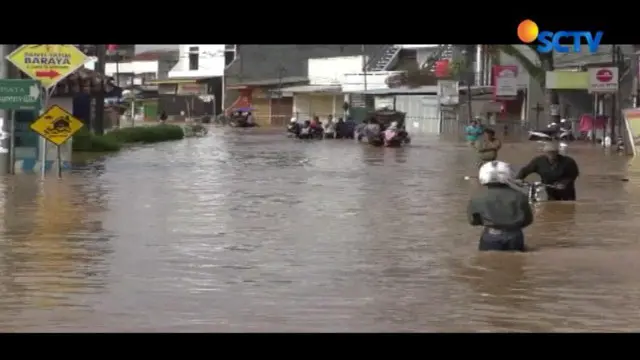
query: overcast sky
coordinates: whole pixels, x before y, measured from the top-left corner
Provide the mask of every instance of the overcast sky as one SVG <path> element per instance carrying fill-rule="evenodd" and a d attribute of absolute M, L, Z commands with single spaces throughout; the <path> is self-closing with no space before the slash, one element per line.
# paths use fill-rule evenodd
<path fill-rule="evenodd" d="M 158 45 L 140 44 L 136 44 L 135 49 L 135 53 L 139 53 L 152 50 L 175 50 L 179 49 L 177 44 L 172 45 L 170 44 Z"/>

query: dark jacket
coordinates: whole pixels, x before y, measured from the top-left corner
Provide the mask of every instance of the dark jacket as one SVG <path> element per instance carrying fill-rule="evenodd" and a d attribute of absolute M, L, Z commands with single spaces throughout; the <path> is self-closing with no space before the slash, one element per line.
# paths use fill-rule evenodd
<path fill-rule="evenodd" d="M 521 169 L 516 176 L 517 179 L 523 179 L 531 174 L 536 173 L 540 176 L 542 183 L 551 185 L 557 183 L 563 184 L 565 188 L 561 190 L 557 189 L 548 189 L 547 191 L 550 200 L 576 200 L 575 181 L 579 175 L 579 171 L 578 166 L 574 159 L 568 156 L 558 155 L 557 162 L 553 165 L 545 155 L 540 155 L 531 160 L 531 162 Z"/>
<path fill-rule="evenodd" d="M 470 224 L 474 226 L 483 226 L 497 229 L 508 230 L 519 230 L 528 226 L 533 222 L 533 214 L 526 195 L 519 191 L 511 188 L 507 185 L 489 185 L 484 192 L 473 197 L 468 204 L 468 219 Z"/>

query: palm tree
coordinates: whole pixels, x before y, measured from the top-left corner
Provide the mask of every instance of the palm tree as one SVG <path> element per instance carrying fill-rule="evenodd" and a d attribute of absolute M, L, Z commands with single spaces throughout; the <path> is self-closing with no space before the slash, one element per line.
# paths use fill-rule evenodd
<path fill-rule="evenodd" d="M 553 71 L 554 67 L 553 53 L 539 53 L 536 49 L 536 45 L 528 45 L 536 55 L 536 59 L 533 60 L 526 56 L 517 46 L 511 45 L 487 45 L 486 49 L 493 64 L 499 64 L 499 53 L 502 52 L 516 59 L 529 74 L 532 78 L 540 83 L 545 89 L 546 71 Z M 408 73 L 405 82 L 409 84 L 416 83 L 423 85 L 431 85 L 437 81 L 429 66 L 416 71 Z M 469 73 L 469 58 L 451 61 L 450 67 L 449 79 L 460 79 L 464 73 Z M 546 89 L 546 95 L 547 109 L 554 105 L 558 109 L 559 99 L 557 91 L 553 89 Z M 559 114 L 551 116 L 551 121 L 559 122 Z M 434 57 L 433 62 L 439 60 Z"/>

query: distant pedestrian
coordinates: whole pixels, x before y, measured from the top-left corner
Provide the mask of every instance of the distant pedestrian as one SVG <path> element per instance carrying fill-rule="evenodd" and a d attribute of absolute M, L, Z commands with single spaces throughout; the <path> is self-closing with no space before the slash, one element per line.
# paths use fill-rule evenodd
<path fill-rule="evenodd" d="M 478 139 L 482 134 L 483 133 L 482 128 L 480 124 L 477 120 L 472 120 L 469 125 L 465 128 L 466 139 L 470 146 L 475 146 L 475 144 Z"/>
<path fill-rule="evenodd" d="M 501 148 L 502 144 L 500 140 L 495 137 L 495 130 L 486 127 L 483 131 L 483 137 L 475 141 L 475 146 L 478 153 L 479 159 L 478 167 L 482 166 L 484 163 L 493 161 L 497 160 L 498 152 Z"/>

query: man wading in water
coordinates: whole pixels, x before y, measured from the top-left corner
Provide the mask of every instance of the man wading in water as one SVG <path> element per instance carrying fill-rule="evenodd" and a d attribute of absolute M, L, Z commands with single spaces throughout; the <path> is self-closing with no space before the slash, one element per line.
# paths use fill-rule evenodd
<path fill-rule="evenodd" d="M 483 130 L 483 137 L 475 142 L 475 146 L 479 156 L 478 168 L 487 162 L 494 161 L 497 159 L 498 152 L 502 145 L 500 140 L 495 137 L 495 131 L 491 129 L 487 128 Z"/>
<path fill-rule="evenodd" d="M 513 175 L 510 165 L 501 161 L 491 161 L 481 166 L 479 170 L 479 183 L 484 186 L 485 190 L 475 195 L 469 202 L 467 211 L 469 223 L 473 226 L 480 226 L 484 228 L 480 237 L 479 246 L 479 251 L 525 251 L 524 235 L 522 230 L 533 222 L 533 214 L 526 195 L 512 187 Z"/>

